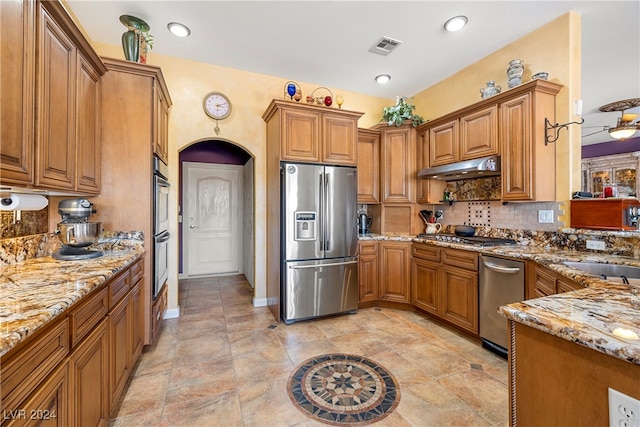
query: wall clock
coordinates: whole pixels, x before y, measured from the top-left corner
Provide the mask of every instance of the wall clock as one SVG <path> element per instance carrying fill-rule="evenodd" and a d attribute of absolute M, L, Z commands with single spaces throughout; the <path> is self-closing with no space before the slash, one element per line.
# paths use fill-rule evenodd
<path fill-rule="evenodd" d="M 227 118 L 231 112 L 231 103 L 228 97 L 220 92 L 210 92 L 203 98 L 203 109 L 208 116 L 216 120 L 216 124 L 215 131 L 218 135 L 220 130 L 218 126 L 218 121 Z"/>

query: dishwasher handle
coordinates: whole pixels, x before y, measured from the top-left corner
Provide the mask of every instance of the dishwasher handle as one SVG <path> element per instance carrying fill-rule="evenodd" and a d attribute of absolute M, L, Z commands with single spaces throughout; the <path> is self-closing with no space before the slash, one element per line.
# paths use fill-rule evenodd
<path fill-rule="evenodd" d="M 505 267 L 490 263 L 484 260 L 483 261 L 483 265 L 489 269 L 500 273 L 511 274 L 516 274 L 520 272 L 522 270 L 518 267 Z"/>

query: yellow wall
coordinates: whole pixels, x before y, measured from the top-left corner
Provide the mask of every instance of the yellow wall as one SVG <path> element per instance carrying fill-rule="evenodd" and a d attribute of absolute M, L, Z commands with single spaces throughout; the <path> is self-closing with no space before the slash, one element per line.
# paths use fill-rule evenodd
<path fill-rule="evenodd" d="M 266 174 L 265 156 L 266 140 L 265 124 L 261 117 L 271 99 L 283 97 L 287 79 L 248 72 L 156 54 L 152 50 L 148 62 L 162 68 L 173 102 L 169 126 L 169 144 L 170 182 L 178 183 L 178 152 L 196 141 L 208 139 L 222 139 L 241 146 L 255 157 L 255 242 L 256 248 L 255 271 L 255 299 L 266 299 L 266 260 L 263 252 L 267 233 L 263 214 L 266 210 L 265 178 Z M 550 79 L 566 86 L 558 95 L 556 121 L 563 123 L 576 119 L 573 115 L 573 100 L 580 97 L 580 18 L 572 12 L 561 17 L 414 96 L 415 112 L 430 120 L 480 100 L 479 89 L 492 79 L 507 91 L 506 70 L 509 60 L 516 58 L 524 59 L 526 82 L 534 72 L 549 71 Z M 557 200 L 567 200 L 572 190 L 579 189 L 580 171 L 580 141 L 577 127 L 571 127 L 569 132 L 563 131 L 556 145 L 557 164 L 571 167 L 557 167 Z M 360 127 L 371 127 L 380 121 L 382 108 L 392 104 L 394 100 L 371 97 L 341 89 L 330 88 L 334 94 L 343 93 L 345 98 L 343 108 L 365 113 L 358 123 Z M 212 90 L 221 91 L 230 97 L 233 107 L 232 114 L 220 123 L 220 135 L 214 133 L 215 123 L 202 112 L 202 97 Z M 175 240 L 169 250 L 175 254 L 169 267 L 169 308 L 177 308 L 178 246 Z M 124 59 L 121 46 L 95 44 L 95 48 L 100 55 Z M 298 81 L 302 88 L 303 98 L 320 85 Z M 177 211 L 172 214 L 170 232 L 177 237 Z M 171 189 L 170 202 L 173 207 L 178 205 L 176 185 Z"/>
<path fill-rule="evenodd" d="M 170 195 L 170 206 L 178 206 L 178 156 L 180 151 L 195 142 L 208 139 L 219 139 L 231 142 L 242 147 L 255 158 L 255 253 L 255 299 L 266 299 L 266 258 L 264 254 L 266 243 L 265 215 L 266 207 L 265 179 L 266 175 L 266 126 L 261 116 L 273 98 L 282 99 L 288 79 L 247 72 L 214 65 L 154 54 L 153 50 L 149 56 L 149 63 L 161 67 L 173 102 L 169 125 L 169 179 L 173 184 Z M 359 121 L 359 127 L 371 127 L 379 122 L 383 108 L 393 102 L 387 99 L 371 97 L 340 89 L 330 88 L 334 96 L 338 93 L 344 94 L 345 103 L 341 108 L 365 113 Z M 221 91 L 231 99 L 232 113 L 228 118 L 219 122 L 220 134 L 216 136 L 214 129 L 216 123 L 205 115 L 202 108 L 202 99 L 209 91 Z M 174 255 L 169 266 L 169 308 L 177 308 L 178 242 L 174 239 L 169 249 Z M 102 56 L 124 59 L 122 47 L 95 43 L 94 48 Z M 298 81 L 301 86 L 303 99 L 320 85 Z M 178 236 L 177 210 L 170 217 L 171 224 L 169 231 L 173 236 Z M 321 89 L 318 94 L 325 94 Z"/>
<path fill-rule="evenodd" d="M 469 105 L 481 100 L 480 89 L 486 86 L 486 82 L 492 80 L 502 87 L 503 92 L 508 90 L 506 71 L 510 60 L 518 58 L 524 61 L 525 67 L 524 82 L 529 81 L 532 74 L 542 71 L 549 72 L 549 80 L 565 85 L 556 98 L 556 122 L 563 123 L 580 119 L 574 115 L 573 101 L 580 98 L 581 77 L 580 68 L 581 64 L 580 47 L 581 21 L 579 15 L 570 12 L 534 31 L 414 96 L 413 101 L 416 106 L 416 111 L 426 119 L 431 120 Z M 570 198 L 571 191 L 580 190 L 580 126 L 569 126 L 569 132 L 562 130 L 556 145 L 556 200 L 563 201 Z"/>

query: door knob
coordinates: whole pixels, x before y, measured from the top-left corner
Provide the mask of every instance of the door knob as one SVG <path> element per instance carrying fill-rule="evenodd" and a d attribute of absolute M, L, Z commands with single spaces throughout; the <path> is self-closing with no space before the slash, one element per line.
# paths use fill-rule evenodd
<path fill-rule="evenodd" d="M 199 228 L 199 226 L 190 225 L 189 228 L 192 229 Z"/>

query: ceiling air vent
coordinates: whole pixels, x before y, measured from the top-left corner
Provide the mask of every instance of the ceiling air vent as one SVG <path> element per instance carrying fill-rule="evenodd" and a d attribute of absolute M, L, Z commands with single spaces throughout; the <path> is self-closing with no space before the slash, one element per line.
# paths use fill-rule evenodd
<path fill-rule="evenodd" d="M 369 49 L 372 52 L 387 56 L 389 54 L 403 42 L 389 37 L 383 36 Z"/>

